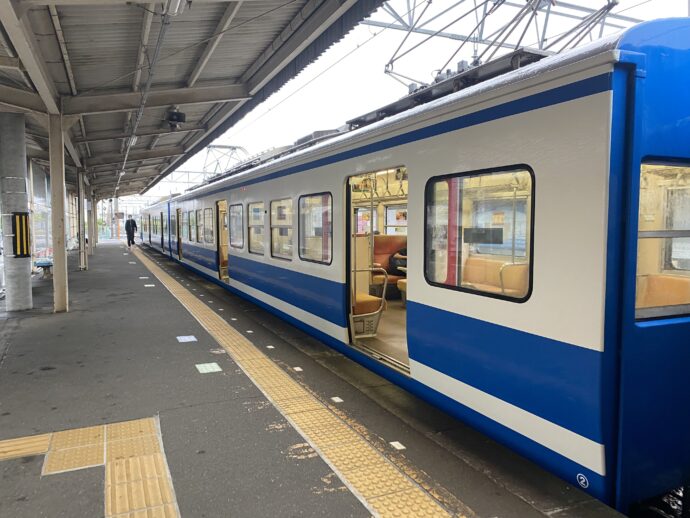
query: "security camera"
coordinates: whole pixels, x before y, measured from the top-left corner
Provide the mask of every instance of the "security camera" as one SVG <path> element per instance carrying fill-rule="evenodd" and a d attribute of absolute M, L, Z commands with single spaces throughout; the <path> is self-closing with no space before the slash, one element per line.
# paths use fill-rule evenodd
<path fill-rule="evenodd" d="M 186 114 L 175 109 L 170 111 L 166 113 L 166 119 L 165 119 L 169 126 L 171 131 L 175 131 L 180 129 L 182 123 L 186 123 Z"/>

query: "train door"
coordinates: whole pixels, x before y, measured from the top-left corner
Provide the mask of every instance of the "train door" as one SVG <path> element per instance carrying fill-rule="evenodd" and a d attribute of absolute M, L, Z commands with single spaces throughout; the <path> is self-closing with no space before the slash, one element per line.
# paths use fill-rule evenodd
<path fill-rule="evenodd" d="M 349 229 L 348 251 L 349 257 L 349 293 L 350 299 L 349 316 L 350 334 L 352 345 L 363 350 L 380 361 L 405 372 L 409 372 L 406 302 L 407 290 L 407 213 L 408 187 L 407 172 L 404 167 L 397 167 L 349 177 L 347 189 Z"/>
<path fill-rule="evenodd" d="M 165 234 L 167 229 L 167 225 L 165 223 L 166 219 L 165 221 L 164 213 L 160 211 L 160 218 L 161 224 L 160 228 L 161 236 L 160 234 L 161 246 L 162 250 L 165 251 Z"/>
<path fill-rule="evenodd" d="M 216 241 L 218 257 L 218 273 L 220 280 L 229 281 L 228 268 L 228 244 L 229 234 L 228 225 L 227 200 L 216 201 Z"/>
<path fill-rule="evenodd" d="M 182 261 L 183 255 L 182 245 L 183 241 L 182 239 L 183 233 L 182 229 L 183 225 L 183 221 L 182 210 L 178 208 L 176 211 L 176 226 L 177 246 L 177 250 L 178 258 Z"/>
<path fill-rule="evenodd" d="M 152 227 L 151 215 L 149 214 L 147 214 L 148 224 L 147 228 L 148 232 L 148 238 L 149 246 L 151 243 L 151 236 L 153 232 Z"/>

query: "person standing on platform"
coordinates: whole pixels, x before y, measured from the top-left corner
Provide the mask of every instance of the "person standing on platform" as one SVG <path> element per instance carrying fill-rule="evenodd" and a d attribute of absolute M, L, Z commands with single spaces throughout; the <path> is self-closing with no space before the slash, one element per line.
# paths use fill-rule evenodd
<path fill-rule="evenodd" d="M 130 214 L 125 224 L 125 229 L 127 237 L 127 243 L 128 249 L 131 249 L 131 245 L 135 244 L 135 234 L 137 230 L 137 226 L 135 221 Z"/>

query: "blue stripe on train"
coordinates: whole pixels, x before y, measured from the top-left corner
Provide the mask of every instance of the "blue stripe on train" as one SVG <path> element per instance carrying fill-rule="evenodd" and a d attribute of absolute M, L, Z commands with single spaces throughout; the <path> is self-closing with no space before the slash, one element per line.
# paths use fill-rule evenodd
<path fill-rule="evenodd" d="M 601 425 L 602 353 L 577 346 L 409 301 L 407 307 L 407 318 L 409 353 L 410 358 L 454 378 L 597 442 L 602 443 L 604 434 Z"/>
<path fill-rule="evenodd" d="M 233 279 L 278 298 L 292 305 L 342 327 L 347 326 L 346 309 L 346 288 L 345 284 L 332 281 L 259 262 L 232 255 L 229 259 L 229 275 Z"/>
<path fill-rule="evenodd" d="M 217 254 L 215 250 L 201 247 L 183 241 L 182 246 L 182 254 L 183 260 L 188 260 L 211 270 L 216 271 L 218 270 Z"/>

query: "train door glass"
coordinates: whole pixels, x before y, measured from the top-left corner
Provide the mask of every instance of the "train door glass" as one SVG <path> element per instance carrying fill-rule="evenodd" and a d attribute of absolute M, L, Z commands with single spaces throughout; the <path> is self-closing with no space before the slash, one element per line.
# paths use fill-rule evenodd
<path fill-rule="evenodd" d="M 229 229 L 228 225 L 227 200 L 216 201 L 217 209 L 216 213 L 217 217 L 216 226 L 217 230 L 216 235 L 217 248 L 218 252 L 219 278 L 225 281 L 229 281 L 228 268 L 228 249 Z"/>
<path fill-rule="evenodd" d="M 176 223 L 177 227 L 176 228 L 177 244 L 178 258 L 181 260 L 183 257 L 182 247 L 183 239 L 183 226 L 184 226 L 182 210 L 177 208 L 176 213 L 177 217 L 176 218 Z"/>
<path fill-rule="evenodd" d="M 160 227 L 161 235 L 160 234 L 161 242 L 161 246 L 162 248 L 164 252 L 165 250 L 165 234 L 167 229 L 167 225 L 165 223 L 165 219 L 164 214 L 162 211 L 160 214 L 160 219 L 161 223 Z"/>
<path fill-rule="evenodd" d="M 404 372 L 409 372 L 406 322 L 407 268 L 407 223 L 408 183 L 406 167 L 397 167 L 349 177 L 348 185 L 348 211 L 350 234 L 348 250 L 350 264 L 349 283 L 350 304 L 349 313 L 350 334 L 353 345 L 378 360 Z"/>
<path fill-rule="evenodd" d="M 150 245 L 151 243 L 151 236 L 153 232 L 151 218 L 150 213 L 148 216 L 147 214 L 148 222 L 148 239 Z"/>

